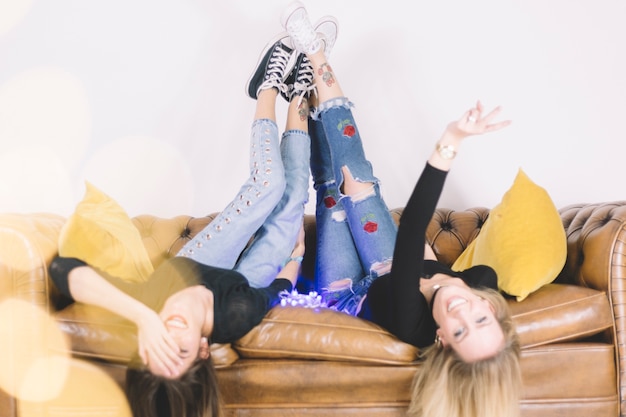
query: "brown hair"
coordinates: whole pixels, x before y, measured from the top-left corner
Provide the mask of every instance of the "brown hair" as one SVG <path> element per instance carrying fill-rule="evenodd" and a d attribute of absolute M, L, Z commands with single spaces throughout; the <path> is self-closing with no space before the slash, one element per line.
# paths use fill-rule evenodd
<path fill-rule="evenodd" d="M 519 417 L 519 402 L 521 387 L 521 370 L 519 365 L 520 345 L 507 302 L 497 291 L 489 289 L 471 290 L 489 302 L 494 308 L 496 318 L 502 329 L 505 340 L 503 348 L 494 356 L 475 362 L 464 362 L 453 349 L 443 347 L 437 344 L 426 349 L 423 355 L 423 363 L 413 383 L 412 397 L 408 412 L 408 416 L 415 417 L 448 416 L 453 417 Z"/>
<path fill-rule="evenodd" d="M 218 388 L 216 373 L 211 358 L 206 359 L 197 359 L 192 365 L 187 372 L 177 379 L 169 379 L 155 375 L 145 368 L 129 367 L 126 373 L 126 393 L 133 417 L 222 417 L 221 402 Z"/>

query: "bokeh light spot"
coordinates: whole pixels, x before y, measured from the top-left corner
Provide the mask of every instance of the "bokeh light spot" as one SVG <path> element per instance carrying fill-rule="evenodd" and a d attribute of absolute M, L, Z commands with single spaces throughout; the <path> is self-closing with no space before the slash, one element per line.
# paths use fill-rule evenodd
<path fill-rule="evenodd" d="M 53 319 L 45 312 L 34 304 L 20 300 L 9 298 L 0 303 L 0 365 L 0 388 L 14 397 L 27 401 L 40 402 L 55 398 L 61 391 L 67 377 L 69 361 L 69 355 L 68 342 Z"/>
<path fill-rule="evenodd" d="M 60 393 L 55 397 L 41 404 L 34 403 L 22 400 L 20 404 L 21 415 L 40 415 L 42 407 L 45 411 L 44 415 L 55 416 L 79 416 L 102 417 L 132 417 L 128 403 L 122 390 L 116 382 L 101 369 L 87 362 L 76 359 L 71 359 L 68 375 Z"/>
<path fill-rule="evenodd" d="M 6 0 L 0 2 L 0 36 L 6 33 L 19 24 L 31 8 L 33 3 L 32 0 Z"/>
<path fill-rule="evenodd" d="M 164 217 L 174 216 L 190 211 L 193 203 L 194 184 L 188 164 L 179 149 L 165 142 L 145 136 L 128 136 L 109 143 L 97 151 L 87 163 L 85 171 L 82 177 L 113 198 L 122 206 L 131 217 L 141 214 L 151 214 Z"/>
<path fill-rule="evenodd" d="M 40 145 L 17 147 L 0 154 L 0 212 L 49 212 L 66 215 L 72 210 L 72 197 L 70 175 L 65 165 L 48 146 Z"/>
<path fill-rule="evenodd" d="M 18 146 L 46 145 L 58 151 L 58 157 L 69 167 L 77 164 L 83 156 L 87 141 L 91 131 L 91 114 L 86 92 L 82 83 L 70 73 L 56 67 L 42 67 L 23 72 L 8 81 L 0 87 L 0 155 Z"/>

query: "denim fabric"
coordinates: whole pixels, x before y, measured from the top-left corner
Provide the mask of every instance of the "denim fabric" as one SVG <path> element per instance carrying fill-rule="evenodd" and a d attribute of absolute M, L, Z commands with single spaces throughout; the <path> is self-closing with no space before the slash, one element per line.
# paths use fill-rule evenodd
<path fill-rule="evenodd" d="M 281 200 L 257 232 L 252 243 L 245 251 L 235 269 L 243 274 L 253 287 L 266 287 L 275 279 L 283 263 L 290 255 L 295 245 L 298 234 L 303 223 L 304 209 L 308 199 L 309 166 L 310 152 L 310 137 L 306 132 L 299 130 L 291 130 L 284 133 L 281 143 L 281 149 L 286 181 L 286 188 Z"/>
<path fill-rule="evenodd" d="M 332 304 L 333 292 L 337 296 L 340 291 L 326 291 L 343 278 L 350 278 L 352 289 L 361 284 L 364 278 L 370 277 L 364 282 L 371 282 L 374 278 L 387 272 L 393 253 L 397 228 L 380 193 L 379 180 L 374 176 L 371 163 L 366 159 L 361 140 L 351 109 L 352 105 L 346 98 L 339 98 L 322 104 L 313 115 L 309 124 L 311 139 L 311 170 L 317 195 L 316 215 L 317 235 L 316 287 Z M 355 200 L 341 193 L 342 176 L 341 166 L 347 166 L 355 180 L 363 182 L 372 182 L 374 186 L 370 195 Z M 353 300 L 345 304 L 359 304 Z"/>
<path fill-rule="evenodd" d="M 253 286 L 264 287 L 271 283 L 283 262 L 291 253 L 300 227 L 307 197 L 308 167 L 310 144 L 308 135 L 302 131 L 286 131 L 279 147 L 277 124 L 268 118 L 254 121 L 252 128 L 250 148 L 250 175 L 232 201 L 222 210 L 218 216 L 183 247 L 176 256 L 185 256 L 207 265 L 230 269 L 236 269 L 243 273 Z M 253 244 L 236 264 L 241 254 L 254 234 Z"/>

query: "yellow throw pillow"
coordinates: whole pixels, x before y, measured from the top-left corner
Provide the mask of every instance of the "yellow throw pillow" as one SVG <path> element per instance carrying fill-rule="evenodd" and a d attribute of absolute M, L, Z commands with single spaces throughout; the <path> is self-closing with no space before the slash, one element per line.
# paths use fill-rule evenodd
<path fill-rule="evenodd" d="M 507 191 L 498 205 L 492 209 L 480 232 L 454 263 L 451 269 L 462 270 L 478 264 L 488 265 L 497 272 L 499 289 L 521 301 L 538 288 L 553 281 L 563 268 L 566 259 L 567 247 L 565 232 L 559 213 L 547 192 L 530 180 L 528 176 L 520 168 L 511 188 Z"/>
<path fill-rule="evenodd" d="M 143 244 L 138 230 L 133 224 L 126 212 L 120 207 L 118 203 L 91 184 L 86 181 L 86 192 L 84 197 L 63 227 L 59 239 L 59 255 L 65 257 L 75 257 L 104 272 L 130 282 L 144 282 L 154 270 L 146 249 Z"/>

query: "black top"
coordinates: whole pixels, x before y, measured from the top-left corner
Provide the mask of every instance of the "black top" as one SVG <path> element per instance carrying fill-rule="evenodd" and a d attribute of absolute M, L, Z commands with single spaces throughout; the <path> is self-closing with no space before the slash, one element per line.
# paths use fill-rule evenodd
<path fill-rule="evenodd" d="M 494 270 L 487 266 L 477 266 L 461 272 L 452 271 L 447 265 L 431 260 L 424 260 L 425 240 L 426 229 L 434 213 L 448 173 L 426 164 L 400 219 L 394 252 L 392 267 L 390 273 L 376 279 L 370 287 L 359 316 L 379 324 L 404 341 L 418 347 L 426 347 L 434 342 L 437 327 L 425 297 L 419 290 L 420 277 L 429 278 L 436 273 L 443 273 L 460 278 L 471 287 L 487 287 L 497 289 L 497 278 Z"/>
<path fill-rule="evenodd" d="M 275 279 L 267 288 L 252 288 L 245 277 L 237 271 L 204 265 L 191 259 L 182 257 L 174 257 L 163 262 L 144 283 L 130 283 L 98 271 L 105 279 L 124 292 L 158 312 L 162 307 L 169 296 L 180 290 L 193 285 L 203 285 L 212 291 L 214 299 L 214 328 L 210 339 L 212 343 L 226 343 L 234 341 L 242 337 L 262 320 L 270 308 L 279 301 L 279 293 L 284 290 L 291 291 L 292 285 L 289 280 L 282 278 Z M 73 258 L 56 257 L 51 264 L 50 273 L 53 281 L 61 293 L 72 298 L 69 288 L 68 275 L 71 270 L 79 266 L 86 266 L 86 262 Z"/>

